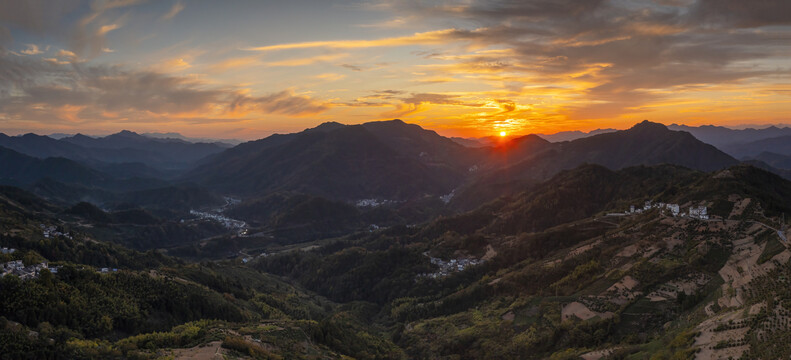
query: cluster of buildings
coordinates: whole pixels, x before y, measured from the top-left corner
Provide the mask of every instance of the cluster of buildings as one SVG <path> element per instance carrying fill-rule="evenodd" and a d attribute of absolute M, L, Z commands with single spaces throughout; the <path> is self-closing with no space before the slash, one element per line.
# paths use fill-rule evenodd
<path fill-rule="evenodd" d="M 22 260 L 15 260 L 1 264 L 0 267 L 1 276 L 11 275 L 15 275 L 24 280 L 34 279 L 37 278 L 42 270 L 46 269 L 55 274 L 58 272 L 59 266 L 51 267 L 45 262 L 25 267 Z"/>
<path fill-rule="evenodd" d="M 41 270 L 47 269 L 53 274 L 57 273 L 60 266 L 49 267 L 47 262 L 43 262 L 35 265 L 25 266 L 22 260 L 14 260 L 3 263 L 0 263 L 0 277 L 8 275 L 15 275 L 24 280 L 34 279 L 38 277 Z M 5 254 L 13 254 L 17 252 L 16 248 L 1 247 L 0 253 Z"/>
<path fill-rule="evenodd" d="M 689 210 L 689 217 L 696 218 L 704 220 L 708 220 L 709 219 L 709 215 L 707 213 L 707 207 L 705 206 L 700 206 L 696 207 L 690 207 Z"/>
<path fill-rule="evenodd" d="M 444 202 L 442 203 L 448 204 L 452 199 L 455 195 L 455 188 L 451 193 L 444 195 L 440 196 L 440 200 Z"/>
<path fill-rule="evenodd" d="M 238 235 L 242 236 L 247 235 L 247 226 L 246 222 L 239 220 L 229 218 L 222 215 L 218 213 L 208 212 L 203 212 L 194 210 L 190 210 L 190 214 L 202 219 L 212 220 L 221 223 L 225 227 L 231 230 L 237 231 Z M 183 218 L 180 222 L 184 222 Z"/>
<path fill-rule="evenodd" d="M 418 277 L 439 278 L 447 276 L 451 273 L 465 270 L 466 268 L 484 263 L 484 260 L 480 259 L 465 258 L 457 259 L 452 259 L 448 261 L 445 261 L 439 258 L 430 257 L 430 262 L 439 268 L 437 272 L 419 274 Z M 424 255 L 429 256 L 425 252 Z"/>
<path fill-rule="evenodd" d="M 663 213 L 667 211 L 674 217 L 678 216 L 694 218 L 704 220 L 709 220 L 709 217 L 706 206 L 691 206 L 688 213 L 682 212 L 679 204 L 667 203 L 662 202 L 654 203 L 650 201 L 646 201 L 642 207 L 636 207 L 635 205 L 631 205 L 628 212 L 620 213 L 608 213 L 607 216 L 624 216 L 634 214 L 639 214 L 654 209 L 660 209 Z"/>
<path fill-rule="evenodd" d="M 668 210 L 672 216 L 680 216 L 680 206 L 677 204 L 658 202 L 660 203 L 654 203 L 650 201 L 646 201 L 642 208 L 638 208 L 636 209 L 634 205 L 630 206 L 630 213 L 639 213 L 653 209 Z"/>
<path fill-rule="evenodd" d="M 395 202 L 392 200 L 369 199 L 368 199 L 362 199 L 357 201 L 355 204 L 358 207 L 375 207 L 390 204 Z"/>
<path fill-rule="evenodd" d="M 56 237 L 62 236 L 67 238 L 72 239 L 72 235 L 67 233 L 65 233 L 58 231 L 56 227 L 51 225 L 48 226 L 44 224 L 39 224 L 40 228 L 42 229 L 43 235 L 45 238 Z"/>

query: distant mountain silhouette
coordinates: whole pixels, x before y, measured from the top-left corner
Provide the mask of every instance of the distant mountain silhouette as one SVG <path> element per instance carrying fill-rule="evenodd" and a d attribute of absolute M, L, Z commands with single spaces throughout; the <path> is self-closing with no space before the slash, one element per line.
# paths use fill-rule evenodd
<path fill-rule="evenodd" d="M 450 139 L 455 142 L 461 145 L 468 147 L 476 148 L 480 147 L 487 146 L 487 144 L 485 144 L 477 139 L 473 138 L 451 137 Z"/>
<path fill-rule="evenodd" d="M 608 128 L 606 129 L 598 129 L 587 132 L 577 130 L 571 131 L 565 131 L 549 134 L 531 134 L 551 142 L 556 142 L 569 141 L 605 133 L 618 131 L 615 129 Z M 467 138 L 453 137 L 451 140 L 467 147 L 496 146 L 502 142 L 502 138 L 495 136 L 487 136 L 489 137 L 475 138 Z"/>
<path fill-rule="evenodd" d="M 448 138 L 441 136 L 434 131 L 425 129 L 415 124 L 407 124 L 400 120 L 384 121 L 370 122 L 362 124 L 364 128 L 373 134 L 382 142 L 399 153 L 408 157 L 417 158 L 426 165 L 438 167 L 446 167 L 456 170 L 465 170 L 476 162 L 481 155 L 480 151 L 473 150 L 459 144 Z"/>
<path fill-rule="evenodd" d="M 738 164 L 736 159 L 684 132 L 672 131 L 663 125 L 645 121 L 627 130 L 601 134 L 571 141 L 552 143 L 535 135 L 515 138 L 492 147 L 469 148 L 418 126 L 394 120 L 353 125 L 327 123 L 300 133 L 272 136 L 240 145 L 208 158 L 183 178 L 222 192 L 255 197 L 278 191 L 289 191 L 347 200 L 370 198 L 407 199 L 421 196 L 446 194 L 466 183 L 462 189 L 485 197 L 496 196 L 501 193 L 493 185 L 546 180 L 562 170 L 574 168 L 585 163 L 599 164 L 614 170 L 636 165 L 673 164 L 704 171 L 711 171 Z"/>
<path fill-rule="evenodd" d="M 179 133 L 173 132 L 164 133 L 156 132 L 147 132 L 140 135 L 150 138 L 157 139 L 176 139 L 181 140 L 192 143 L 214 143 L 223 146 L 231 147 L 232 146 L 237 145 L 243 141 L 236 139 L 225 139 L 203 138 L 197 138 L 185 136 Z"/>
<path fill-rule="evenodd" d="M 11 185 L 28 189 L 53 201 L 64 203 L 71 203 L 77 201 L 92 201 L 96 203 L 106 203 L 114 200 L 118 193 L 163 187 L 167 185 L 165 181 L 153 178 L 127 177 L 118 177 L 90 167 L 75 161 L 60 157 L 53 157 L 42 159 L 26 155 L 4 147 L 0 147 L 0 176 L 0 184 Z"/>
<path fill-rule="evenodd" d="M 545 178 L 553 175 L 561 170 L 570 169 L 585 163 L 599 164 L 614 170 L 630 166 L 668 163 L 705 171 L 713 171 L 737 164 L 737 160 L 714 147 L 698 140 L 688 133 L 670 130 L 661 124 L 644 121 L 627 130 L 597 135 L 568 142 L 554 143 L 520 163 L 513 166 L 508 169 L 511 174 Z"/>
<path fill-rule="evenodd" d="M 775 137 L 791 135 L 791 127 L 785 127 L 780 128 L 773 126 L 761 129 L 755 129 L 751 128 L 745 129 L 731 129 L 723 126 L 705 125 L 696 127 L 692 126 L 672 124 L 668 126 L 669 129 L 677 131 L 685 131 L 690 133 L 701 141 L 715 146 L 727 152 L 727 148 L 737 144 L 742 144 Z M 740 154 L 730 153 L 739 158 Z"/>
<path fill-rule="evenodd" d="M 463 181 L 462 167 L 466 172 L 466 161 L 455 157 L 469 150 L 435 133 L 400 121 L 348 126 L 330 122 L 297 134 L 275 135 L 259 140 L 242 144 L 210 158 L 183 178 L 229 193 L 252 195 L 261 195 L 276 191 L 293 191 L 324 196 L 331 199 L 354 199 L 371 198 L 404 199 L 425 194 L 441 194 L 449 192 Z"/>
<path fill-rule="evenodd" d="M 531 134 L 511 139 L 509 141 L 498 144 L 492 148 L 494 154 L 506 154 L 512 157 L 518 158 L 521 157 L 528 157 L 534 155 L 538 152 L 545 150 L 553 146 L 551 142 L 546 140 L 538 135 Z"/>
<path fill-rule="evenodd" d="M 565 142 L 553 143 L 545 142 L 524 153 L 522 157 L 511 157 L 510 165 L 483 175 L 472 184 L 459 191 L 459 195 L 454 201 L 463 204 L 465 208 L 470 208 L 501 195 L 513 192 L 528 184 L 548 179 L 561 171 L 575 168 L 583 164 L 598 164 L 613 170 L 640 165 L 672 164 L 705 171 L 717 170 L 738 164 L 737 160 L 711 145 L 702 142 L 686 132 L 670 131 L 665 125 L 644 121 L 627 130 L 612 132 Z"/>
<path fill-rule="evenodd" d="M 96 138 L 78 134 L 74 136 L 61 139 L 61 141 L 92 149 L 111 149 L 127 151 L 142 151 L 151 157 L 140 159 L 136 161 L 163 167 L 184 167 L 205 157 L 219 152 L 228 147 L 224 144 L 212 143 L 192 143 L 184 140 L 171 138 L 161 139 L 147 137 L 127 130 L 103 137 Z M 125 162 L 136 162 L 134 161 L 122 161 Z M 120 161 L 109 161 L 113 162 L 122 162 Z"/>
<path fill-rule="evenodd" d="M 104 137 L 91 137 L 80 134 L 59 139 L 32 134 L 28 134 L 21 136 L 8 136 L 0 133 L 0 145 L 24 154 L 39 158 L 61 157 L 86 163 L 92 166 L 102 167 L 102 163 L 141 163 L 161 170 L 182 169 L 187 168 L 202 158 L 225 150 L 228 145 L 213 143 L 192 143 L 177 139 L 156 139 L 143 136 L 130 131 L 123 131 L 118 133 Z"/>
<path fill-rule="evenodd" d="M 787 136 L 782 136 L 763 139 L 750 142 L 730 145 L 723 148 L 723 150 L 739 158 L 746 157 L 754 157 L 764 152 L 769 152 L 786 156 L 791 156 L 791 135 L 785 135 Z"/>
<path fill-rule="evenodd" d="M 614 132 L 618 130 L 609 128 L 607 129 L 598 129 L 587 132 L 579 131 L 580 130 L 558 132 L 553 134 L 539 134 L 537 135 L 546 140 L 551 142 L 555 142 L 570 141 L 582 138 L 596 135 L 600 134 Z"/>
<path fill-rule="evenodd" d="M 107 176 L 74 161 L 63 158 L 54 158 L 40 159 L 20 153 L 0 146 L 0 169 L 4 169 L 0 175 L 0 179 L 3 183 L 18 186 L 24 186 L 45 178 L 49 178 L 66 183 L 86 184 L 87 185 L 105 182 L 108 180 Z"/>
<path fill-rule="evenodd" d="M 90 159 L 90 151 L 80 146 L 45 136 L 37 135 L 31 133 L 19 136 L 9 136 L 0 133 L 0 146 L 31 156 L 39 158 L 56 157 L 62 157 L 74 160 Z"/>

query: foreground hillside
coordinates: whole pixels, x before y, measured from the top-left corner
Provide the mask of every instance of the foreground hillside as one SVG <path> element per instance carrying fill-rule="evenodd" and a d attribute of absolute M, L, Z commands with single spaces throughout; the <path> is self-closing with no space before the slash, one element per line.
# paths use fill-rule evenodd
<path fill-rule="evenodd" d="M 290 252 L 262 258 L 255 267 L 292 278 L 306 287 L 339 302 L 363 300 L 379 304 L 381 321 L 390 326 L 393 341 L 412 358 L 555 358 L 572 359 L 677 357 L 682 358 L 787 358 L 785 340 L 791 334 L 787 325 L 784 280 L 789 269 L 789 252 L 779 215 L 791 211 L 787 200 L 791 194 L 791 182 L 752 167 L 740 166 L 709 174 L 676 167 L 629 168 L 616 172 L 600 167 L 586 166 L 561 174 L 533 190 L 512 199 L 502 199 L 470 213 L 439 220 L 420 228 L 393 228 L 369 235 L 349 238 L 305 252 Z M 706 205 L 711 212 L 708 220 L 689 217 L 688 208 Z M 688 214 L 675 216 L 666 208 L 658 208 L 660 202 L 679 205 Z M 646 200 L 656 204 L 639 213 L 622 214 L 634 204 L 643 209 Z"/>
<path fill-rule="evenodd" d="M 519 194 L 501 198 L 469 213 L 442 217 L 422 225 L 373 229 L 344 237 L 270 249 L 267 253 L 249 254 L 230 260 L 204 260 L 192 263 L 153 251 L 143 253 L 96 238 L 89 229 L 107 220 L 93 209 L 63 209 L 13 187 L 0 189 L 0 241 L 7 250 L 2 255 L 4 276 L 0 280 L 0 334 L 3 354 L 11 358 L 50 358 L 58 354 L 70 358 L 181 358 L 220 355 L 232 358 L 356 358 L 360 359 L 455 358 L 647 359 L 660 358 L 788 358 L 788 323 L 791 265 L 783 214 L 791 213 L 791 182 L 757 168 L 741 165 L 710 173 L 668 165 L 611 170 L 601 166 L 587 165 L 562 173 Z"/>
<path fill-rule="evenodd" d="M 0 271 L 0 359 L 31 359 L 62 358 L 77 359 L 198 357 L 222 354 L 233 357 L 272 358 L 342 358 L 352 356 L 363 358 L 398 357 L 401 351 L 365 320 L 370 312 L 366 304 L 338 304 L 269 275 L 259 272 L 236 261 L 189 263 L 151 251 L 144 253 L 98 240 L 85 230 L 87 219 L 74 221 L 57 207 L 19 189 L 2 187 L 0 191 Z"/>

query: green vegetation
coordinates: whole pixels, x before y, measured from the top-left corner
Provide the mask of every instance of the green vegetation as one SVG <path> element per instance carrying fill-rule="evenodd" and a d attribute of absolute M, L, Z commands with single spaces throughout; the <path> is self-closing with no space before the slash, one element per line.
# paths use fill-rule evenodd
<path fill-rule="evenodd" d="M 772 236 L 766 242 L 765 248 L 759 257 L 757 261 L 758 264 L 762 264 L 769 260 L 787 248 L 781 243 L 776 234 L 772 233 Z"/>
<path fill-rule="evenodd" d="M 749 328 L 745 337 L 706 345 L 710 352 L 749 344 L 745 358 L 784 358 L 790 355 L 780 345 L 788 337 L 791 266 L 768 260 L 786 250 L 773 234 L 751 221 L 759 219 L 774 227 L 778 222 L 764 206 L 776 200 L 755 182 L 739 188 L 735 182 L 753 170 L 732 167 L 730 176 L 717 176 L 671 166 L 639 167 L 616 171 L 592 165 L 558 174 L 551 182 L 534 185 L 530 192 L 497 200 L 467 213 L 439 217 L 425 224 L 374 229 L 301 244 L 293 239 L 314 232 L 332 232 L 331 220 L 300 227 L 314 217 L 338 220 L 338 228 L 356 228 L 367 216 L 389 218 L 391 209 L 361 210 L 344 203 L 306 196 L 287 195 L 245 204 L 238 211 L 261 212 L 261 228 L 294 227 L 295 236 L 247 237 L 225 234 L 195 242 L 195 234 L 212 233 L 200 224 L 185 225 L 136 207 L 107 213 L 87 203 L 64 209 L 10 188 L 0 194 L 0 243 L 18 251 L 0 256 L 3 261 L 22 260 L 26 266 L 47 261 L 56 273 L 43 270 L 25 280 L 11 274 L 0 279 L 0 352 L 11 358 L 115 358 L 153 358 L 209 348 L 231 357 L 265 359 L 350 357 L 360 359 L 448 358 L 457 359 L 498 358 L 574 359 L 591 351 L 600 351 L 611 359 L 686 359 L 696 355 L 700 323 L 715 314 L 730 312 L 745 317 L 711 328 L 718 332 Z M 712 201 L 722 215 L 733 207 L 733 198 L 753 199 L 744 219 L 701 221 L 651 211 L 625 217 L 602 217 L 602 213 L 646 201 Z M 770 186 L 791 188 L 788 183 L 769 178 Z M 42 229 L 52 227 L 60 234 L 44 237 Z M 756 276 L 750 283 L 735 281 L 746 274 Z M 746 253 L 757 245 L 765 247 L 760 255 Z M 741 296 L 746 306 L 734 306 L 734 296 Z M 118 268 L 101 274 L 99 267 Z M 700 199 L 689 194 L 709 194 Z"/>

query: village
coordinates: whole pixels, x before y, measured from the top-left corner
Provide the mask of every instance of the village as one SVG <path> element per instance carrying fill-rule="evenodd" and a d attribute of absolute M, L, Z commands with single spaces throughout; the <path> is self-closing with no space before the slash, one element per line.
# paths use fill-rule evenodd
<path fill-rule="evenodd" d="M 710 218 L 708 214 L 706 206 L 690 206 L 687 212 L 682 212 L 679 204 L 659 202 L 654 204 L 652 201 L 646 201 L 642 207 L 636 207 L 635 205 L 631 205 L 629 211 L 623 212 L 615 212 L 607 213 L 606 215 L 611 217 L 624 216 L 643 213 L 653 209 L 659 209 L 663 215 L 667 212 L 674 217 L 686 217 L 703 220 L 709 220 Z"/>
<path fill-rule="evenodd" d="M 56 237 L 61 236 L 65 237 L 69 239 L 72 239 L 72 235 L 68 233 L 64 233 L 60 231 L 58 231 L 56 227 L 51 225 L 48 226 L 44 224 L 39 224 L 40 228 L 42 229 L 43 235 L 46 238 Z"/>
<path fill-rule="evenodd" d="M 390 200 L 375 199 L 371 198 L 373 199 L 364 199 L 358 200 L 355 204 L 356 207 L 376 207 L 391 204 L 396 203 L 396 201 Z"/>
<path fill-rule="evenodd" d="M 16 275 L 22 280 L 28 280 L 38 278 L 41 271 L 45 269 L 54 274 L 58 273 L 59 266 L 49 267 L 48 263 L 44 262 L 37 264 L 25 266 L 22 260 L 14 260 L 1 264 L 0 265 L 1 277 L 8 275 Z"/>
<path fill-rule="evenodd" d="M 238 235 L 243 236 L 247 235 L 248 231 L 246 222 L 239 220 L 228 218 L 218 213 L 195 211 L 197 210 L 190 210 L 190 214 L 196 216 L 201 219 L 212 220 L 218 222 L 228 229 L 236 231 Z M 183 218 L 181 221 L 182 223 L 187 222 Z"/>
<path fill-rule="evenodd" d="M 25 266 L 22 260 L 13 260 L 0 264 L 0 277 L 3 277 L 7 275 L 16 275 L 22 280 L 37 279 L 41 271 L 47 269 L 50 273 L 54 274 L 58 273 L 59 266 L 50 267 L 47 262 L 43 262 L 36 264 Z M 62 237 L 72 239 L 72 234 L 61 232 L 54 226 L 50 225 L 40 224 L 39 226 L 42 231 L 43 238 Z M 8 255 L 16 253 L 18 249 L 6 247 L 0 248 L 0 253 Z"/>
<path fill-rule="evenodd" d="M 53 274 L 57 274 L 61 266 L 51 266 L 46 262 L 25 266 L 22 260 L 15 260 L 0 264 L 0 277 L 3 277 L 7 275 L 15 275 L 22 280 L 29 280 L 38 278 L 42 270 L 47 270 Z M 104 267 L 97 270 L 98 273 L 105 274 L 118 271 L 118 268 L 110 268 Z"/>
<path fill-rule="evenodd" d="M 25 266 L 23 260 L 13 260 L 0 264 L 0 278 L 9 275 L 14 275 L 18 277 L 22 280 L 26 280 L 37 279 L 43 270 L 47 270 L 53 274 L 57 274 L 59 269 L 63 266 L 51 266 L 46 262 Z M 65 233 L 59 230 L 54 226 L 50 225 L 40 224 L 39 227 L 44 238 L 65 237 L 63 238 L 73 239 L 72 233 Z M 17 253 L 17 248 L 1 247 L 0 253 L 8 255 Z M 117 272 L 118 268 L 107 268 L 105 267 L 95 270 L 99 273 L 106 274 L 112 272 Z"/>
<path fill-rule="evenodd" d="M 445 277 L 454 272 L 460 272 L 471 266 L 479 265 L 486 261 L 482 259 L 467 258 L 453 259 L 446 261 L 439 258 L 430 257 L 431 264 L 435 265 L 439 268 L 437 272 L 420 274 L 416 277 L 434 278 L 433 279 Z M 430 256 L 426 253 L 424 253 L 425 256 Z"/>

